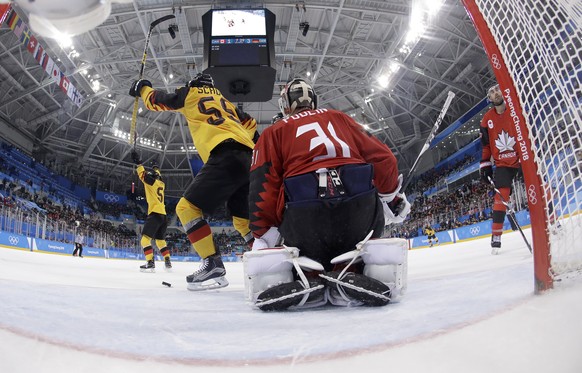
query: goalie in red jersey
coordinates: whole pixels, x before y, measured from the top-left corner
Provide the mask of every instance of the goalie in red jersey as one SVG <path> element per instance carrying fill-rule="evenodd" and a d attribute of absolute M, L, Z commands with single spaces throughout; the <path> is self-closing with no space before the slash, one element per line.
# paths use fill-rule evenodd
<path fill-rule="evenodd" d="M 317 97 L 312 86 L 302 79 L 292 79 L 283 89 L 280 100 L 280 107 L 284 117 L 263 131 L 253 153 L 250 182 L 250 226 L 255 239 L 252 252 L 245 253 L 246 297 L 262 310 L 278 310 L 321 305 L 329 302 L 335 305 L 383 305 L 398 296 L 407 279 L 397 270 L 407 264 L 401 239 L 372 240 L 362 244 L 368 238 L 380 238 L 385 225 L 402 222 L 410 211 L 410 205 L 400 190 L 402 179 L 398 174 L 397 160 L 389 148 L 367 132 L 349 116 L 339 111 L 317 107 Z M 370 270 L 375 265 L 378 272 Z"/>
<path fill-rule="evenodd" d="M 516 147 L 516 138 L 515 129 L 509 110 L 506 110 L 506 105 L 499 85 L 495 85 L 488 90 L 488 99 L 494 106 L 483 116 L 480 126 L 482 148 L 482 156 L 480 164 L 480 173 L 483 183 L 490 184 L 489 178 L 493 180 L 496 188 L 500 191 L 503 199 L 496 193 L 494 199 L 492 221 L 492 235 L 491 240 L 492 254 L 497 255 L 501 246 L 501 238 L 506 211 L 506 207 L 502 200 L 508 201 L 511 193 L 512 182 L 520 167 L 519 158 Z M 497 166 L 493 175 L 493 165 Z"/>

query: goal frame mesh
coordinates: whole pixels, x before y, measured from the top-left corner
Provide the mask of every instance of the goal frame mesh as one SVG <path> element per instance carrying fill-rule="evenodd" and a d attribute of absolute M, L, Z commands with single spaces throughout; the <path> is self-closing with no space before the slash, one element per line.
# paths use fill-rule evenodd
<path fill-rule="evenodd" d="M 575 217 L 572 230 L 582 230 L 580 216 L 581 204 L 576 186 L 580 183 L 579 171 L 572 171 L 570 165 L 563 167 L 569 175 L 559 175 L 574 180 L 574 201 L 557 193 L 556 189 L 565 189 L 554 170 L 548 171 L 554 159 L 544 147 L 553 144 L 543 137 L 556 130 L 552 126 L 555 113 L 542 105 L 559 105 L 561 123 L 571 121 L 575 138 L 574 157 L 574 168 L 581 169 L 578 156 L 582 123 L 580 109 L 582 98 L 581 82 L 582 72 L 580 60 L 581 49 L 582 5 L 575 0 L 549 0 L 535 3 L 531 0 L 512 1 L 490 0 L 462 0 L 480 38 L 496 78 L 501 88 L 516 129 L 517 139 L 517 148 L 524 177 L 530 215 L 534 252 L 535 291 L 539 292 L 552 288 L 559 276 L 569 272 L 582 272 L 582 241 L 576 242 L 573 236 L 561 243 L 552 234 L 566 216 Z M 568 254 L 565 260 L 573 262 L 562 267 L 557 260 L 552 261 L 552 254 L 557 257 L 562 245 L 573 245 L 574 255 Z M 566 38 L 575 48 L 561 48 Z M 531 72 L 541 83 L 528 77 Z M 562 200 L 566 201 L 564 206 L 557 206 Z M 544 75 L 537 74 L 540 69 L 544 69 Z M 574 53 L 569 56 L 569 49 L 574 49 Z M 552 100 L 552 94 L 560 99 Z M 531 61 L 539 62 L 540 66 Z"/>

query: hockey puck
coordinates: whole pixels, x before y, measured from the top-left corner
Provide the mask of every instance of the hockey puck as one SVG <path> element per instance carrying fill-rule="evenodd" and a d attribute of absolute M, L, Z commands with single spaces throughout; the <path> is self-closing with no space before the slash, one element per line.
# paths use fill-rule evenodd
<path fill-rule="evenodd" d="M 166 282 L 162 282 L 162 285 L 169 287 L 173 286 L 169 283 L 167 282 Z"/>

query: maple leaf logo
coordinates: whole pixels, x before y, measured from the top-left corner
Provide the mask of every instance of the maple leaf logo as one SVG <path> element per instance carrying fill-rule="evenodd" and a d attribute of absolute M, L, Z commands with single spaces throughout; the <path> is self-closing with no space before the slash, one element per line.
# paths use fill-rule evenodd
<path fill-rule="evenodd" d="M 500 132 L 498 139 L 494 141 L 497 148 L 498 148 L 500 153 L 507 151 L 513 151 L 516 143 L 515 138 L 511 136 L 506 132 L 503 129 L 501 133 Z"/>

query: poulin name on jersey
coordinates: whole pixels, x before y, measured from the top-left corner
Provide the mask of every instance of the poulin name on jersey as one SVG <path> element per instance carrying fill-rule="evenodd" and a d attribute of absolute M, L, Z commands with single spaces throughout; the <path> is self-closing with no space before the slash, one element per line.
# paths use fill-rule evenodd
<path fill-rule="evenodd" d="M 308 110 L 300 112 L 296 114 L 291 115 L 287 118 L 283 119 L 285 123 L 287 123 L 289 119 L 298 119 L 304 117 L 315 115 L 329 111 L 327 109 L 321 108 L 323 109 Z"/>

